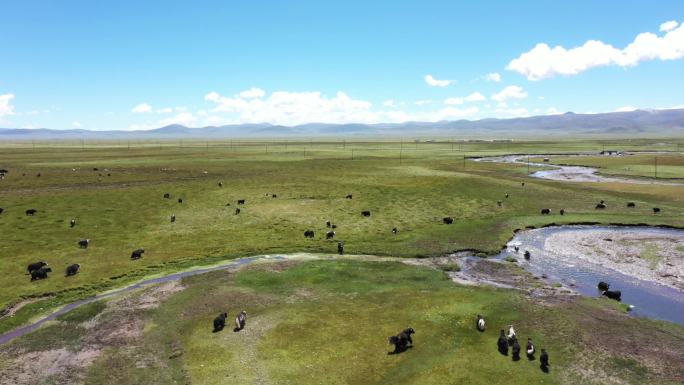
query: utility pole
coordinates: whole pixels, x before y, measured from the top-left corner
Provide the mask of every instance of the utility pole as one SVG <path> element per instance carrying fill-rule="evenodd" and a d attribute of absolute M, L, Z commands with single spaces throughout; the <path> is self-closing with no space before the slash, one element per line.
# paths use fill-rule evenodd
<path fill-rule="evenodd" d="M 400 149 L 399 160 L 400 160 L 400 164 L 402 164 L 402 149 Z"/>
<path fill-rule="evenodd" d="M 530 172 L 530 158 L 528 154 L 527 159 L 527 173 L 529 176 Z"/>
<path fill-rule="evenodd" d="M 655 179 L 659 178 L 658 177 L 657 172 L 658 163 L 657 162 L 657 156 L 654 157 L 655 173 Z"/>
<path fill-rule="evenodd" d="M 351 160 L 354 160 L 354 149 L 352 149 L 351 152 Z"/>
<path fill-rule="evenodd" d="M 463 157 L 463 168 L 467 167 L 466 166 L 466 154 L 464 154 Z"/>

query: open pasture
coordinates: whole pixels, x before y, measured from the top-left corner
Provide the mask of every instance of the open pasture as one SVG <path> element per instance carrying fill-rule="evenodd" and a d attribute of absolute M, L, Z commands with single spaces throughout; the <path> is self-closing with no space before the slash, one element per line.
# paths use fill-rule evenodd
<path fill-rule="evenodd" d="M 145 142 L 129 144 L 125 142 L 4 144 L 0 157 L 0 167 L 10 170 L 0 184 L 0 235 L 0 273 L 3 277 L 0 306 L 26 305 L 13 316 L 0 318 L 0 330 L 6 330 L 57 304 L 154 275 L 241 256 L 293 252 L 336 253 L 337 241 L 344 241 L 346 253 L 412 257 L 439 255 L 466 248 L 489 253 L 496 252 L 519 227 L 582 222 L 684 225 L 680 186 L 645 186 L 616 183 L 564 183 L 527 178 L 524 166 L 469 161 L 467 157 L 512 153 L 579 152 L 607 148 L 641 150 L 676 148 L 678 143 L 647 140 L 603 143 L 598 141 L 541 142 L 377 141 L 303 141 Z M 36 261 L 47 261 L 53 270 L 48 279 L 31 281 L 25 266 Z M 81 264 L 80 273 L 64 278 L 64 268 L 73 263 Z M 337 225 L 333 239 L 325 238 L 327 220 Z M 144 247 L 143 259 L 131 260 L 131 251 Z M 599 200 L 605 200 L 609 208 L 597 212 L 594 207 Z M 91 239 L 88 248 L 79 248 L 78 240 Z M 312 240 L 302 236 L 307 229 L 316 232 Z M 441 221 L 446 215 L 456 219 L 450 226 Z M 48 295 L 44 301 L 32 302 L 27 298 Z M 552 215 L 540 215 L 541 208 L 551 208 Z M 38 211 L 33 217 L 24 214 L 31 207 Z M 637 203 L 635 210 L 625 207 L 630 200 Z M 650 208 L 661 207 L 661 213 L 655 216 Z M 360 215 L 365 209 L 372 213 L 368 218 Z M 239 199 L 246 199 L 245 205 L 236 205 Z M 565 216 L 556 214 L 563 207 Z"/>

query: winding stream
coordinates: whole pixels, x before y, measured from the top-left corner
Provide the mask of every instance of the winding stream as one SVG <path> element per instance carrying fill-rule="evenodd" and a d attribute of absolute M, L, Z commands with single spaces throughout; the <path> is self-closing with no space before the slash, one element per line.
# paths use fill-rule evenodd
<path fill-rule="evenodd" d="M 684 290 L 645 279 L 619 271 L 576 254 L 576 250 L 559 250 L 548 243 L 549 237 L 566 232 L 625 232 L 627 228 L 606 226 L 558 226 L 518 232 L 504 250 L 494 258 L 503 259 L 510 256 L 516 258 L 522 267 L 537 276 L 544 276 L 547 280 L 564 284 L 587 296 L 601 296 L 596 287 L 599 281 L 610 282 L 612 290 L 622 290 L 622 301 L 634 306 L 632 314 L 684 324 Z M 259 261 L 274 260 L 283 260 L 308 256 L 304 254 L 255 256 L 228 261 L 223 264 L 174 273 L 164 276 L 152 278 L 121 288 L 68 304 L 58 310 L 27 325 L 0 335 L 0 345 L 35 330 L 45 323 L 71 311 L 80 306 L 135 290 L 148 285 L 166 282 L 213 271 L 235 268 Z M 628 227 L 629 231 L 634 232 L 640 236 L 673 238 L 684 243 L 684 230 L 644 227 Z M 524 250 L 529 250 L 532 255 L 531 260 L 524 260 L 523 255 Z M 368 259 L 383 260 L 397 260 L 390 257 L 385 258 L 368 256 Z M 519 246 L 519 252 L 514 251 L 515 246 Z M 317 258 L 309 254 L 308 258 Z"/>
<path fill-rule="evenodd" d="M 611 177 L 600 175 L 597 168 L 582 166 L 571 166 L 559 165 L 551 163 L 528 162 L 527 158 L 531 159 L 548 158 L 552 155 L 540 155 L 515 155 L 474 158 L 475 161 L 529 165 L 529 167 L 538 167 L 551 168 L 551 170 L 540 170 L 530 173 L 531 177 L 550 180 L 573 182 L 608 182 L 638 184 L 643 184 L 647 185 L 651 184 L 681 186 L 684 186 L 684 183 L 656 180 L 627 178 L 623 177 Z M 598 154 L 560 154 L 556 156 L 571 157 L 594 156 L 601 156 Z"/>

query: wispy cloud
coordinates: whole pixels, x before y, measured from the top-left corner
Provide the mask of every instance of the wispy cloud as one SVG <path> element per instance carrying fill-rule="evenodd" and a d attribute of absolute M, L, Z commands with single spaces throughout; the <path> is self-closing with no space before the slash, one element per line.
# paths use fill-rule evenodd
<path fill-rule="evenodd" d="M 575 75 L 595 67 L 606 66 L 618 66 L 622 67 L 637 66 L 641 61 L 658 60 L 676 60 L 684 57 L 684 25 L 680 25 L 675 21 L 671 21 L 661 24 L 660 30 L 667 33 L 661 36 L 648 32 L 637 35 L 632 42 L 623 49 L 619 49 L 598 40 L 590 40 L 578 47 L 567 49 L 561 46 L 551 47 L 544 43 L 537 44 L 533 49 L 522 54 L 508 64 L 507 69 L 520 73 L 529 80 L 536 81 L 560 75 Z"/>
<path fill-rule="evenodd" d="M 514 85 L 506 87 L 498 93 L 492 95 L 491 99 L 498 102 L 504 102 L 510 99 L 525 99 L 528 95 L 522 87 Z"/>
<path fill-rule="evenodd" d="M 14 107 L 11 103 L 15 96 L 14 94 L 4 94 L 0 95 L 0 121 L 5 116 L 13 115 L 14 113 Z"/>
<path fill-rule="evenodd" d="M 484 77 L 485 80 L 493 82 L 500 82 L 502 79 L 501 75 L 497 72 L 493 72 L 495 73 L 489 73 L 486 75 Z"/>
<path fill-rule="evenodd" d="M 131 111 L 135 113 L 148 113 L 152 111 L 152 107 L 150 104 L 146 103 L 141 103 L 133 107 Z"/>
<path fill-rule="evenodd" d="M 433 77 L 432 75 L 428 74 L 429 75 L 425 75 L 424 79 L 427 84 L 434 87 L 446 87 L 453 83 L 453 80 L 440 80 Z"/>

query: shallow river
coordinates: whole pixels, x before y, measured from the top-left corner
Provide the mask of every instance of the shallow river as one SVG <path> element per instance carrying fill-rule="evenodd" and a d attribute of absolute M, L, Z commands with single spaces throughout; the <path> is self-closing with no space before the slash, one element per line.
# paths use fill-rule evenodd
<path fill-rule="evenodd" d="M 684 239 L 684 230 L 646 227 L 589 226 L 557 226 L 519 232 L 497 258 L 503 259 L 509 256 L 517 259 L 522 267 L 537 276 L 545 275 L 550 282 L 558 282 L 573 288 L 584 295 L 597 297 L 601 295 L 597 288 L 598 281 L 610 282 L 611 290 L 621 290 L 623 302 L 634 306 L 632 314 L 684 324 L 684 291 L 676 288 L 623 273 L 596 261 L 591 260 L 578 255 L 576 250 L 559 250 L 546 242 L 549 237 L 565 232 L 571 232 L 575 235 L 584 233 L 589 236 L 597 231 L 606 232 L 635 232 L 645 237 L 656 238 Z M 524 250 L 531 251 L 531 260 L 525 260 L 523 256 Z M 514 252 L 514 246 L 519 246 L 519 252 Z"/>
<path fill-rule="evenodd" d="M 487 162 L 520 164 L 538 168 L 539 167 L 552 168 L 549 170 L 540 170 L 529 173 L 531 177 L 551 180 L 573 182 L 608 182 L 638 184 L 652 184 L 665 185 L 684 186 L 684 183 L 658 180 L 640 179 L 634 179 L 622 177 L 609 177 L 598 174 L 598 169 L 590 167 L 580 166 L 570 166 L 558 165 L 551 163 L 528 162 L 528 159 L 550 158 L 550 155 L 510 155 L 508 156 L 500 156 L 476 158 L 475 161 Z M 599 156 L 596 154 L 574 154 L 572 155 L 558 155 L 564 157 Z"/>

